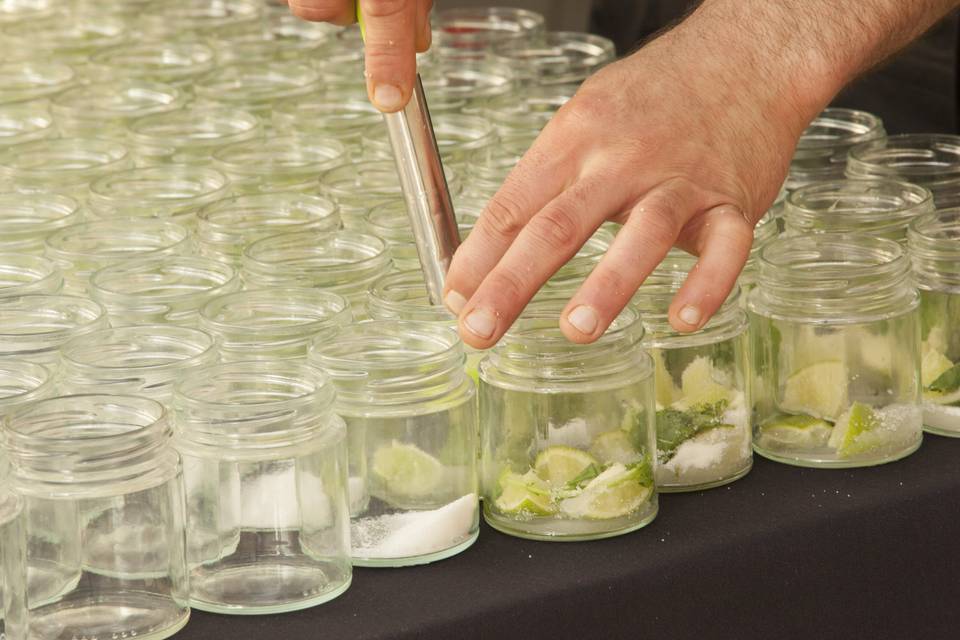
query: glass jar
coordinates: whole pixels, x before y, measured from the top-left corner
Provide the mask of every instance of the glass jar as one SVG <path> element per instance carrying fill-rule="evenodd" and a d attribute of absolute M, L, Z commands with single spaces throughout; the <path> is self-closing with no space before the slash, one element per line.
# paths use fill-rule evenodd
<path fill-rule="evenodd" d="M 132 637 L 167 638 L 184 626 L 189 616 L 184 549 L 183 492 L 179 459 L 170 445 L 170 426 L 164 408 L 153 400 L 131 396 L 87 395 L 43 399 L 8 416 L 2 438 L 11 462 L 13 485 L 25 502 L 27 525 L 28 598 L 30 609 L 30 637 L 38 640 L 86 637 Z M 47 579 L 62 587 L 45 600 L 37 589 Z"/>
<path fill-rule="evenodd" d="M 403 270 L 420 269 L 420 263 L 419 256 L 405 202 L 401 200 L 394 200 L 377 205 L 370 210 L 365 217 L 366 226 L 365 231 L 386 241 L 388 246 L 395 270 Z"/>
<path fill-rule="evenodd" d="M 111 325 L 115 327 L 148 324 L 165 324 L 194 327 L 199 323 L 199 309 L 213 298 L 240 290 L 241 284 L 238 274 L 232 266 L 208 258 L 180 256 L 127 260 L 97 271 L 90 277 L 90 293 L 107 311 Z"/>
<path fill-rule="evenodd" d="M 104 175 L 132 167 L 132 159 L 125 145 L 110 140 L 91 138 L 59 138 L 37 141 L 0 150 L 0 187 L 6 185 L 7 189 L 28 192 L 53 192 L 72 197 L 82 204 L 86 201 L 88 187 L 91 182 Z"/>
<path fill-rule="evenodd" d="M 262 117 L 269 121 L 273 104 L 281 100 L 317 93 L 322 91 L 319 74 L 309 65 L 302 62 L 274 62 L 247 64 L 235 64 L 218 68 L 209 74 L 198 79 L 193 86 L 198 101 L 241 109 Z"/>
<path fill-rule="evenodd" d="M 48 18 L 17 22 L 0 28 L 0 36 L 6 43 L 5 56 L 9 60 L 51 59 L 70 64 L 80 70 L 92 54 L 109 47 L 124 43 L 130 36 L 123 20 L 115 16 L 101 15 L 95 16 L 78 12 L 56 14 Z"/>
<path fill-rule="evenodd" d="M 548 292 L 552 290 L 569 292 L 573 288 L 579 288 L 604 256 L 614 241 L 615 235 L 607 229 L 600 228 L 591 236 L 568 262 L 559 268 L 551 278 L 544 284 L 544 291 Z"/>
<path fill-rule="evenodd" d="M 326 376 L 304 363 L 288 362 L 243 362 L 219 365 L 187 375 L 175 386 L 174 409 L 177 447 L 183 458 L 187 500 L 187 556 L 190 575 L 190 598 L 193 608 L 219 613 L 272 614 L 316 606 L 342 594 L 350 586 L 349 533 L 346 432 L 343 421 L 332 412 L 334 390 Z"/>
<path fill-rule="evenodd" d="M 60 229 L 79 222 L 81 215 L 78 203 L 73 199 L 62 195 L 37 193 L 29 194 L 8 192 L 0 194 L 0 252 L 36 255 L 43 254 L 45 238 Z"/>
<path fill-rule="evenodd" d="M 674 330 L 668 322 L 669 305 L 686 278 L 686 272 L 660 269 L 649 277 L 634 296 L 633 303 L 642 315 L 646 331 L 644 343 L 654 361 L 657 439 L 657 485 L 660 490 L 669 492 L 702 490 L 730 483 L 746 475 L 752 467 L 749 380 L 747 357 L 747 319 L 739 299 L 740 291 L 736 287 L 708 323 L 700 331 L 684 334 Z"/>
<path fill-rule="evenodd" d="M 615 44 L 607 38 L 587 33 L 550 31 L 543 34 L 541 39 L 532 43 L 521 40 L 510 40 L 493 46 L 494 57 L 502 63 L 513 67 L 520 81 L 545 85 L 581 83 L 593 73 L 616 59 Z"/>
<path fill-rule="evenodd" d="M 467 196 L 482 199 L 487 202 L 496 194 L 510 173 L 515 167 L 529 147 L 532 140 L 526 136 L 512 136 L 508 138 L 502 139 L 495 145 L 473 151 L 470 155 L 467 164 L 462 170 L 466 178 L 467 186 L 465 192 Z"/>
<path fill-rule="evenodd" d="M 261 137 L 262 133 L 259 119 L 254 115 L 245 111 L 220 107 L 192 105 L 186 108 L 168 113 L 149 116 L 136 120 L 129 125 L 128 138 L 138 166 L 152 166 L 169 163 L 197 165 L 212 162 L 212 151 L 218 147 Z"/>
<path fill-rule="evenodd" d="M 0 64 L 0 86 L 4 87 L 0 95 L 0 104 L 18 103 L 50 98 L 72 86 L 77 79 L 74 70 L 69 66 L 60 62 L 44 60 L 25 60 Z"/>
<path fill-rule="evenodd" d="M 950 208 L 918 217 L 911 222 L 908 238 L 908 245 L 913 267 L 913 278 L 919 290 L 920 300 L 921 351 L 921 380 L 925 427 L 932 433 L 955 437 L 960 436 L 960 342 L 960 215 L 960 208 Z"/>
<path fill-rule="evenodd" d="M 228 145 L 215 151 L 213 155 L 215 165 L 230 178 L 235 193 L 269 193 L 281 191 L 296 191 L 311 193 L 318 191 L 317 176 L 323 172 L 339 165 L 346 159 L 346 150 L 343 144 L 335 140 L 314 136 L 298 135 L 294 136 L 270 137 L 266 140 L 255 140 Z"/>
<path fill-rule="evenodd" d="M 145 218 L 118 218 L 109 220 L 76 224 L 62 229 L 49 236 L 45 242 L 46 256 L 56 264 L 64 275 L 65 291 L 78 294 L 86 294 L 90 276 L 101 268 L 134 258 L 155 258 L 187 254 L 191 252 L 192 243 L 188 230 L 183 226 L 164 220 Z"/>
<path fill-rule="evenodd" d="M 243 25 L 231 25 L 218 28 L 211 33 L 211 41 L 220 64 L 245 63 L 268 63 L 277 61 L 310 62 L 319 57 L 333 44 L 336 27 L 325 23 L 309 22 L 286 12 L 272 12 L 267 15 L 262 29 L 252 30 Z"/>
<path fill-rule="evenodd" d="M 198 237 L 201 255 L 229 264 L 240 266 L 244 247 L 260 239 L 285 232 L 328 232 L 340 229 L 340 219 L 336 204 L 326 198 L 295 192 L 279 192 L 275 193 L 238 196 L 217 201 L 202 208 L 198 213 Z"/>
<path fill-rule="evenodd" d="M 3 104 L 0 99 L 0 149 L 1 149 L 54 136 L 55 130 L 51 116 L 35 103 L 17 103 Z"/>
<path fill-rule="evenodd" d="M 356 160 L 360 160 L 362 155 L 361 142 L 363 131 L 382 122 L 382 115 L 365 99 L 344 101 L 339 98 L 324 96 L 307 96 L 278 103 L 273 107 L 272 118 L 274 129 L 281 135 L 294 135 L 315 136 L 337 140 L 345 146 L 347 153 Z"/>
<path fill-rule="evenodd" d="M 252 0 L 230 0 L 226 2 L 222 0 L 163 0 L 165 1 L 148 3 L 140 17 L 140 27 L 147 40 L 170 40 L 175 38 L 191 41 L 203 36 L 214 30 L 229 27 L 237 29 L 244 27 L 254 32 L 260 28 L 263 8 L 263 4 Z"/>
<path fill-rule="evenodd" d="M 273 361 L 305 358 L 309 344 L 316 338 L 321 339 L 330 335 L 338 328 L 352 323 L 353 315 L 346 299 L 331 292 L 308 288 L 271 288 L 237 292 L 214 298 L 200 310 L 200 327 L 219 339 L 221 356 L 224 362 L 253 361 Z"/>
<path fill-rule="evenodd" d="M 440 58 L 421 65 L 422 84 L 429 100 L 431 113 L 455 114 L 461 112 L 467 114 L 478 113 L 484 101 L 500 96 L 510 95 L 517 91 L 517 80 L 514 70 L 511 66 L 492 61 L 484 58 L 475 60 L 443 58 L 442 53 Z"/>
<path fill-rule="evenodd" d="M 761 252 L 760 280 L 749 301 L 754 379 L 752 385 L 755 452 L 773 460 L 810 467 L 856 467 L 883 463 L 902 458 L 916 450 L 921 442 L 922 413 L 920 403 L 918 296 L 910 279 L 910 262 L 904 249 L 896 242 L 861 234 L 820 234 L 776 239 Z"/>
<path fill-rule="evenodd" d="M 539 41 L 545 30 L 545 20 L 543 15 L 527 10 L 509 7 L 488 7 L 470 8 L 448 8 L 438 12 L 435 19 L 433 40 L 441 56 L 468 55 L 472 53 L 479 54 L 492 49 L 494 45 L 514 41 Z"/>
<path fill-rule="evenodd" d="M 343 328 L 328 339 L 316 340 L 309 351 L 309 362 L 329 374 L 337 389 L 336 410 L 347 422 L 352 553 L 354 566 L 393 567 L 421 564 L 453 556 L 474 544 L 479 530 L 476 464 L 476 405 L 474 384 L 464 373 L 464 356 L 458 336 L 450 329 L 427 323 L 370 321 Z"/>
<path fill-rule="evenodd" d="M 146 217 L 169 218 L 189 229 L 196 228 L 196 213 L 203 206 L 230 196 L 232 184 L 226 176 L 214 169 L 181 165 L 162 165 L 162 166 L 138 168 L 109 174 L 93 182 L 90 186 L 88 200 L 89 211 L 97 218 L 106 219 L 121 217 Z"/>
<path fill-rule="evenodd" d="M 567 341 L 557 323 L 567 297 L 541 297 L 530 303 L 510 330 L 480 363 L 481 470 L 485 518 L 491 526 L 510 535 L 541 540 L 581 540 L 613 536 L 633 531 L 652 521 L 657 512 L 654 472 L 655 433 L 653 364 L 640 345 L 644 330 L 635 309 L 628 306 L 595 343 L 581 346 Z"/>
<path fill-rule="evenodd" d="M 5 452 L 0 452 L 0 568 L 0 635 L 7 639 L 18 640 L 27 637 L 28 619 L 26 600 L 26 541 L 24 529 L 23 504 L 21 498 L 12 491 L 9 480 L 8 465 Z M 0 377 L 5 378 L 4 365 L 0 364 Z M 2 408 L 4 398 L 0 395 L 0 412 Z"/>
<path fill-rule="evenodd" d="M 340 294 L 349 301 L 357 319 L 364 319 L 367 291 L 374 282 L 392 269 L 389 247 L 383 240 L 374 236 L 344 230 L 333 232 L 307 232 L 285 233 L 258 240 L 244 250 L 241 273 L 249 288 L 297 287 L 314 287 Z"/>
<path fill-rule="evenodd" d="M 63 277 L 56 265 L 48 259 L 38 256 L 9 253 L 0 253 L 0 297 L 28 295 L 33 294 L 54 294 L 59 293 L 63 286 Z"/>
<path fill-rule="evenodd" d="M 60 347 L 70 339 L 107 327 L 107 318 L 104 309 L 94 301 L 79 297 L 63 295 L 37 295 L 0 297 L 0 358 L 22 358 L 42 365 L 57 365 Z"/>
<path fill-rule="evenodd" d="M 181 90 L 169 85 L 137 79 L 121 79 L 80 85 L 66 90 L 51 99 L 50 110 L 62 135 L 71 136 L 124 139 L 128 123 L 138 118 L 160 113 L 166 113 L 182 107 L 188 98 Z"/>
<path fill-rule="evenodd" d="M 795 234 L 830 232 L 860 232 L 901 242 L 906 242 L 907 226 L 914 217 L 934 210 L 933 196 L 927 189 L 909 183 L 880 179 L 866 179 L 816 183 L 797 189 L 788 196 L 784 210 L 784 219 L 787 233 Z"/>
<path fill-rule="evenodd" d="M 567 84 L 554 85 L 525 88 L 521 95 L 509 94 L 487 100 L 480 109 L 482 115 L 494 124 L 503 138 L 519 134 L 526 134 L 527 139 L 532 142 L 536 135 L 553 117 L 556 113 L 576 92 L 578 86 Z"/>
<path fill-rule="evenodd" d="M 207 45 L 195 42 L 164 42 L 132 43 L 110 48 L 96 53 L 91 57 L 88 71 L 90 76 L 134 80 L 163 83 L 186 90 L 199 77 L 213 70 L 216 63 L 213 50 Z"/>
<path fill-rule="evenodd" d="M 55 394 L 55 376 L 52 369 L 26 359 L 4 357 L 0 362 L 0 422 L 7 415 L 19 408 Z M 3 465 L 3 456 L 0 454 L 0 465 Z M 0 572 L 0 580 L 2 580 L 2 572 Z"/>
<path fill-rule="evenodd" d="M 873 114 L 856 110 L 837 108 L 828 108 L 810 124 L 802 134 L 791 162 L 786 188 L 791 191 L 805 185 L 820 181 L 842 179 L 847 166 L 847 156 L 851 148 L 862 142 L 885 139 L 886 133 L 882 120 Z"/>
<path fill-rule="evenodd" d="M 936 206 L 942 208 L 960 205 L 960 136 L 941 134 L 903 134 L 880 139 L 858 145 L 850 150 L 846 172 L 847 177 L 855 179 L 872 178 L 900 179 L 927 188 L 933 195 Z"/>
<path fill-rule="evenodd" d="M 63 392 L 71 394 L 88 394 L 133 395 L 156 400 L 169 410 L 175 382 L 185 375 L 218 362 L 218 343 L 214 337 L 198 329 L 169 325 L 144 325 L 105 329 L 72 339 L 61 347 L 60 374 L 60 387 Z"/>

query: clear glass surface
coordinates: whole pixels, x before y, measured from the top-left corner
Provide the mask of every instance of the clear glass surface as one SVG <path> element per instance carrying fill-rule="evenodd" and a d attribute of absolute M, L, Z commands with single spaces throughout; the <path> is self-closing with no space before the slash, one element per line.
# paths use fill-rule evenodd
<path fill-rule="evenodd" d="M 121 78 L 74 86 L 51 98 L 50 110 L 62 135 L 69 136 L 109 137 L 121 140 L 125 137 L 127 125 L 134 119 L 154 114 L 170 112 L 183 106 L 187 101 L 187 96 L 183 91 L 172 86 L 146 80 Z"/>
<path fill-rule="evenodd" d="M 15 253 L 37 255 L 43 253 L 46 238 L 57 230 L 80 222 L 81 214 L 78 203 L 72 198 L 54 194 L 27 194 L 8 192 L 0 194 L 0 251 L 7 253 Z"/>
<path fill-rule="evenodd" d="M 0 297 L 0 358 L 8 357 L 26 359 L 39 364 L 57 365 L 60 347 L 72 338 L 107 327 L 106 313 L 99 304 L 84 298 L 61 295 L 27 295 L 21 296 Z"/>
<path fill-rule="evenodd" d="M 860 143 L 886 138 L 886 132 L 882 121 L 878 116 L 862 111 L 838 108 L 828 108 L 810 123 L 801 136 L 791 164 L 787 184 L 788 191 L 819 181 L 843 179 L 847 164 L 847 156 L 851 148 Z"/>
<path fill-rule="evenodd" d="M 169 163 L 197 165 L 211 163 L 213 150 L 224 145 L 253 139 L 262 136 L 260 121 L 254 114 L 231 108 L 194 105 L 173 112 L 140 118 L 131 123 L 128 130 L 128 139 L 138 166 L 150 166 Z"/>
<path fill-rule="evenodd" d="M 265 141 L 255 140 L 225 146 L 214 152 L 214 164 L 230 178 L 233 191 L 239 194 L 290 191 L 313 193 L 318 191 L 317 176 L 341 164 L 346 158 L 346 147 L 338 141 L 315 135 L 272 136 Z"/>
<path fill-rule="evenodd" d="M 56 133 L 51 116 L 45 110 L 34 103 L 12 103 L 4 104 L 0 99 L 0 149 L 50 137 Z"/>
<path fill-rule="evenodd" d="M 10 253 L 0 253 L 0 297 L 36 294 L 54 294 L 59 293 L 63 286 L 63 277 L 56 265 L 51 261 L 39 256 Z"/>
<path fill-rule="evenodd" d="M 960 205 L 960 136 L 941 134 L 901 134 L 875 140 L 857 145 L 849 151 L 846 174 L 850 178 L 883 178 L 903 180 L 926 188 L 933 193 L 935 204 L 941 208 Z"/>

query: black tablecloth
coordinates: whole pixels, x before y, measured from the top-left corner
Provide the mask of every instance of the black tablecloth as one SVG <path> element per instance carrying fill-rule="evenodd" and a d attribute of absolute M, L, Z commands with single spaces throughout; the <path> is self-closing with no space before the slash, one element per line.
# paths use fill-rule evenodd
<path fill-rule="evenodd" d="M 906 460 L 873 469 L 826 471 L 794 468 L 757 459 L 753 473 L 732 485 L 707 492 L 661 496 L 658 520 L 643 530 L 618 538 L 588 543 L 542 543 L 514 539 L 484 527 L 475 546 L 457 557 L 425 567 L 388 570 L 357 569 L 351 589 L 337 600 L 314 609 L 278 616 L 250 617 L 216 616 L 197 612 L 177 640 L 224 638 L 303 640 L 413 638 L 486 638 L 669 639 L 688 638 L 857 639 L 861 638 L 960 639 L 960 442 L 928 435 L 921 450 Z"/>

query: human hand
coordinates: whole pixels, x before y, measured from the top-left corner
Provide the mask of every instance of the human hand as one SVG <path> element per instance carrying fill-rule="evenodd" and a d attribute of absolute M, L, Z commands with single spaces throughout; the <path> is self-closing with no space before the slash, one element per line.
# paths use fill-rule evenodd
<path fill-rule="evenodd" d="M 807 104 L 782 90 L 782 85 L 764 80 L 761 66 L 747 66 L 726 51 L 705 50 L 697 33 L 680 26 L 630 57 L 609 66 L 588 80 L 547 126 L 493 198 L 453 260 L 446 282 L 445 303 L 458 316 L 462 339 L 475 348 L 486 348 L 496 343 L 540 287 L 607 219 L 624 223 L 609 251 L 565 307 L 560 318 L 561 329 L 571 341 L 585 343 L 598 339 L 674 244 L 700 257 L 672 304 L 669 315 L 672 327 L 684 333 L 700 329 L 726 299 L 750 252 L 754 226 L 773 201 L 785 177 L 796 141 L 808 121 L 824 106 L 817 99 Z"/>
<path fill-rule="evenodd" d="M 371 102 L 383 112 L 394 112 L 403 108 L 410 99 L 416 73 L 416 52 L 426 52 L 432 42 L 429 15 L 434 0 L 360 0 L 365 26 L 365 47 L 367 90 Z M 355 2 L 351 0 L 288 0 L 290 10 L 299 17 L 311 21 L 323 21 L 345 26 L 355 22 Z"/>

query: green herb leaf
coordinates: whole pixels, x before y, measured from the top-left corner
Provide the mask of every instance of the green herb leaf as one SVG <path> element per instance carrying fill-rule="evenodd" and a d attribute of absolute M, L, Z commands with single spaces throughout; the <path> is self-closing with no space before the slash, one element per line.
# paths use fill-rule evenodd
<path fill-rule="evenodd" d="M 594 464 L 590 464 L 579 474 L 565 484 L 565 489 L 573 490 L 581 488 L 590 481 L 598 476 L 604 469 L 600 465 Z"/>
<path fill-rule="evenodd" d="M 942 393 L 952 393 L 960 388 L 960 364 L 957 364 L 943 373 L 928 386 L 930 390 Z"/>
<path fill-rule="evenodd" d="M 671 459 L 680 445 L 687 440 L 707 430 L 718 427 L 723 426 L 723 415 L 728 405 L 726 399 L 715 403 L 697 405 L 686 411 L 669 408 L 663 409 L 656 414 L 657 428 L 657 440 L 658 458 L 661 463 L 666 463 Z"/>

